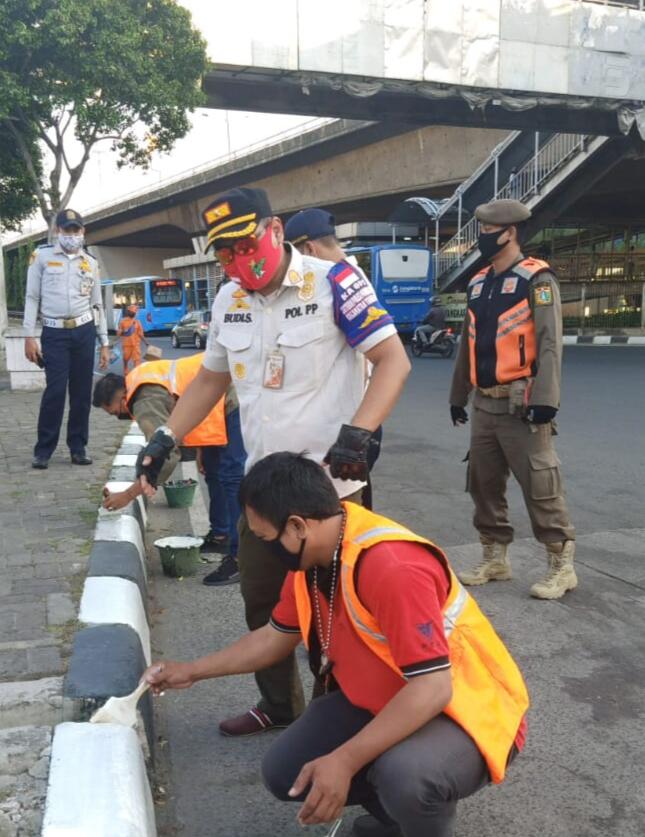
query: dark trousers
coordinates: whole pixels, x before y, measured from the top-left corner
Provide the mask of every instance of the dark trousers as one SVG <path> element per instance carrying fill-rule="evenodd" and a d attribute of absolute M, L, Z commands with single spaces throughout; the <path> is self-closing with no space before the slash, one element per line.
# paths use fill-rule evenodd
<path fill-rule="evenodd" d="M 228 440 L 227 445 L 217 446 L 206 446 L 202 448 L 202 462 L 204 469 L 204 477 L 209 491 L 209 518 L 211 531 L 218 536 L 228 536 L 230 543 L 230 555 L 237 556 L 239 544 L 238 529 L 238 521 L 240 517 L 239 488 L 244 472 L 246 456 L 241 433 L 239 408 L 226 415 L 226 425 Z"/>
<path fill-rule="evenodd" d="M 42 327 L 41 344 L 45 366 L 46 386 L 41 402 L 38 424 L 38 438 L 33 455 L 49 460 L 57 446 L 64 412 L 66 394 L 69 390 L 69 412 L 67 430 L 67 444 L 72 454 L 84 454 L 88 440 L 96 333 L 95 324 L 91 322 L 72 329 L 61 329 Z"/>
<path fill-rule="evenodd" d="M 490 781 L 486 763 L 471 738 L 454 722 L 445 715 L 440 714 L 407 738 L 392 747 L 356 774 L 351 783 L 347 805 L 361 805 L 384 822 L 397 823 L 405 837 L 453 837 L 457 802 L 485 786 Z M 263 759 L 262 773 L 265 784 L 272 794 L 282 801 L 293 801 L 288 792 L 304 764 L 329 753 L 357 734 L 373 717 L 370 712 L 353 706 L 342 693 L 338 691 L 313 700 L 302 716 L 277 738 Z M 307 790 L 297 801 L 306 798 Z"/>

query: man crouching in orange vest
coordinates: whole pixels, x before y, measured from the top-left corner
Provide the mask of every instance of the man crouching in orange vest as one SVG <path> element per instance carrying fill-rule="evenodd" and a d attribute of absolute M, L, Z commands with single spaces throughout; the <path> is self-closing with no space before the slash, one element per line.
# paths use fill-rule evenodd
<path fill-rule="evenodd" d="M 337 820 L 346 805 L 360 804 L 373 815 L 356 819 L 353 834 L 416 837 L 448 837 L 454 833 L 456 802 L 492 782 L 499 783 L 524 741 L 528 694 L 518 667 L 478 606 L 453 573 L 442 549 L 398 524 L 338 497 L 323 468 L 299 454 L 275 453 L 256 463 L 241 483 L 240 498 L 250 527 L 290 570 L 270 622 L 222 650 L 191 662 L 157 662 L 143 675 L 157 694 L 168 688 L 186 688 L 203 679 L 256 671 L 284 659 L 303 639 L 313 674 L 326 691 L 271 745 L 261 764 L 265 784 L 278 799 L 302 801 L 297 817 L 302 826 Z"/>

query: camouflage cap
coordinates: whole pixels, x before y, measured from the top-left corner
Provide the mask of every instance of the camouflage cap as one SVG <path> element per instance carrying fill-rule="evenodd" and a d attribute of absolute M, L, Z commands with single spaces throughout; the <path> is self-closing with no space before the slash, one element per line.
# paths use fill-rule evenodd
<path fill-rule="evenodd" d="M 476 219 L 485 224 L 505 226 L 506 225 L 519 223 L 525 221 L 531 217 L 531 210 L 519 201 L 514 199 L 499 199 L 477 206 L 475 213 Z"/>

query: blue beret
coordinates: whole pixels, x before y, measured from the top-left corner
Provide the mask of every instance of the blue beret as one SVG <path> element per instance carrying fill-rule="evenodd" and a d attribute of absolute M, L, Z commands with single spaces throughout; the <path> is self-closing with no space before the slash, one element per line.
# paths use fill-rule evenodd
<path fill-rule="evenodd" d="M 330 235 L 335 236 L 335 220 L 332 214 L 322 208 L 310 208 L 298 212 L 290 218 L 285 227 L 285 238 L 296 246 L 308 240 L 314 240 Z"/>

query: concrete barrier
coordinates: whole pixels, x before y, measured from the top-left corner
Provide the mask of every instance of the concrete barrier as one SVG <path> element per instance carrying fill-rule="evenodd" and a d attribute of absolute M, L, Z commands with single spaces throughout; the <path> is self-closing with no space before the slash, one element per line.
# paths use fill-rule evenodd
<path fill-rule="evenodd" d="M 155 837 L 156 832 L 153 803 L 141 748 L 135 731 L 119 725 L 94 725 L 86 723 L 63 723 L 56 728 L 52 748 L 47 803 L 41 837 Z"/>
<path fill-rule="evenodd" d="M 94 725 L 85 722 L 108 697 L 126 695 L 133 691 L 150 659 L 150 635 L 147 611 L 147 575 L 144 536 L 147 519 L 144 498 L 139 498 L 117 513 L 99 509 L 87 575 L 82 592 L 78 618 L 84 627 L 76 634 L 63 692 L 67 715 L 82 718 L 81 722 L 59 724 L 55 732 L 42 837 L 154 837 L 156 830 L 153 804 L 146 771 L 144 754 L 154 761 L 154 726 L 150 692 L 143 696 L 138 706 L 145 734 L 117 725 Z M 146 441 L 134 423 L 114 459 L 108 486 L 113 492 L 122 490 L 133 481 L 136 456 Z"/>

